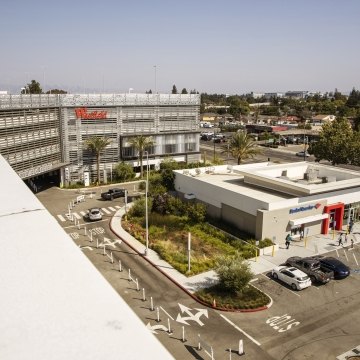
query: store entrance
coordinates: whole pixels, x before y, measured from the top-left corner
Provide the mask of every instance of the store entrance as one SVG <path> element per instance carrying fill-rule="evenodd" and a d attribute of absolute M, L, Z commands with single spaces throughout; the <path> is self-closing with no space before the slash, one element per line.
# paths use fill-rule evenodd
<path fill-rule="evenodd" d="M 342 203 L 336 203 L 338 204 L 329 205 L 324 207 L 324 213 L 326 213 L 329 215 L 328 218 L 324 219 L 322 227 L 322 234 L 328 234 L 330 229 L 331 230 L 341 230 L 343 225 L 344 211 L 344 204 Z"/>
<path fill-rule="evenodd" d="M 50 172 L 42 174 L 32 178 L 26 179 L 25 182 L 31 190 L 35 193 L 37 193 L 45 190 L 54 186 L 59 186 L 60 184 L 60 169 L 56 170 L 54 170 Z"/>

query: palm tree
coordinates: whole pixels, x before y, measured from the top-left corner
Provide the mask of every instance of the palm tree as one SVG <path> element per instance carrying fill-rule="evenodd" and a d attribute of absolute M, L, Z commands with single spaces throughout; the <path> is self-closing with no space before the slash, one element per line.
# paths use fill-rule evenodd
<path fill-rule="evenodd" d="M 129 144 L 136 149 L 134 150 L 137 151 L 139 155 L 140 169 L 140 173 L 142 179 L 143 176 L 143 160 L 144 152 L 149 148 L 155 144 L 155 142 L 151 136 L 148 136 L 140 135 L 129 139 Z"/>
<path fill-rule="evenodd" d="M 112 141 L 108 138 L 95 136 L 92 136 L 85 141 L 85 144 L 86 148 L 96 156 L 97 174 L 97 183 L 99 183 L 100 179 L 100 156 L 101 154 L 110 143 Z"/>
<path fill-rule="evenodd" d="M 240 165 L 242 161 L 247 159 L 252 158 L 261 153 L 261 149 L 257 147 L 256 142 L 252 140 L 252 138 L 248 136 L 246 132 L 242 131 L 236 133 L 230 138 L 229 142 L 221 147 L 221 153 L 226 154 L 230 153 L 234 158 L 237 158 L 238 165 Z"/>

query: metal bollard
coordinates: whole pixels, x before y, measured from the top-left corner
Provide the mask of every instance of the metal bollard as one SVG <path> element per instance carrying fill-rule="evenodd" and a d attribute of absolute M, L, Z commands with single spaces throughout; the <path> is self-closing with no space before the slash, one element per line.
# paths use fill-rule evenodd
<path fill-rule="evenodd" d="M 157 318 L 157 322 L 160 322 L 160 314 L 159 307 L 156 307 Z"/>
<path fill-rule="evenodd" d="M 154 298 L 150 297 L 150 310 L 153 311 L 154 311 L 153 299 Z"/>
<path fill-rule="evenodd" d="M 145 301 L 146 301 L 145 290 L 146 289 L 142 288 L 142 293 L 143 295 L 142 300 Z"/>
<path fill-rule="evenodd" d="M 119 271 L 122 272 L 122 267 L 121 260 L 119 260 Z"/>

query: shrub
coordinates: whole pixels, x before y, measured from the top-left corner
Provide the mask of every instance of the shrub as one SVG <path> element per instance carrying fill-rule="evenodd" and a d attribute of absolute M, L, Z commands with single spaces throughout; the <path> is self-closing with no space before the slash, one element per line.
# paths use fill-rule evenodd
<path fill-rule="evenodd" d="M 218 275 L 219 279 L 219 284 L 230 293 L 235 293 L 239 292 L 241 293 L 248 284 L 253 277 L 253 273 L 251 271 L 249 263 L 245 261 L 238 253 L 234 256 L 222 256 L 218 258 L 216 267 L 216 271 Z"/>
<path fill-rule="evenodd" d="M 122 182 L 127 181 L 134 179 L 136 175 L 132 166 L 133 165 L 128 164 L 124 162 L 120 162 L 114 169 L 114 176 L 116 179 L 117 180 Z"/>

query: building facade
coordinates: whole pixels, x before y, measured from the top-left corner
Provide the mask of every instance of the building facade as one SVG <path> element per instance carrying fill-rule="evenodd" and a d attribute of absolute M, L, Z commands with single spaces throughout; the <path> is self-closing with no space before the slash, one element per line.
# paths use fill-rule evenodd
<path fill-rule="evenodd" d="M 302 230 L 305 235 L 327 234 L 335 230 L 342 230 L 343 226 L 349 224 L 352 218 L 354 222 L 360 220 L 360 172 L 306 162 L 282 164 L 261 163 L 232 166 L 218 166 L 209 168 L 176 170 L 175 189 L 185 198 L 204 203 L 207 207 L 208 214 L 233 225 L 241 230 L 253 235 L 258 240 L 269 238 L 276 242 L 283 241 L 287 234 L 291 234 L 295 240 Z"/>
<path fill-rule="evenodd" d="M 100 167 L 102 180 L 106 182 L 112 176 L 113 166 L 123 161 L 131 164 L 135 167 L 139 166 L 138 155 L 129 143 L 130 138 L 140 135 L 152 136 L 155 145 L 147 150 L 149 165 L 156 168 L 164 158 L 169 157 L 177 161 L 192 162 L 200 159 L 199 138 L 199 118 L 200 98 L 199 94 L 132 94 L 56 95 L 0 95 L 0 152 L 22 179 L 29 179 L 53 172 L 58 174 L 60 184 L 84 181 L 86 177 L 94 180 L 96 176 L 96 157 L 86 149 L 85 141 L 94 135 L 109 138 L 110 143 L 102 154 Z"/>

